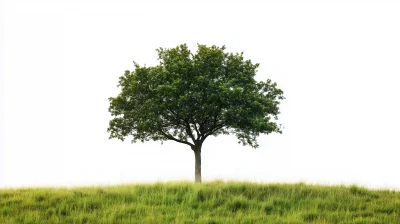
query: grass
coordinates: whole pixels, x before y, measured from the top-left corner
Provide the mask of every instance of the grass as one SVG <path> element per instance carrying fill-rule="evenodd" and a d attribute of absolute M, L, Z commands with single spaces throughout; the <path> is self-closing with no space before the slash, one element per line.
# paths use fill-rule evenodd
<path fill-rule="evenodd" d="M 388 190 L 371 190 L 355 186 L 348 187 L 342 186 L 325 186 L 298 184 L 262 184 L 239 182 L 227 182 L 217 181 L 200 184 L 188 183 L 162 183 L 114 186 L 106 187 L 60 188 L 6 189 L 0 190 L 0 223 L 102 223 L 240 223 L 286 223 L 290 224 L 305 223 L 352 223 L 356 224 L 369 223 L 400 223 L 400 192 Z"/>

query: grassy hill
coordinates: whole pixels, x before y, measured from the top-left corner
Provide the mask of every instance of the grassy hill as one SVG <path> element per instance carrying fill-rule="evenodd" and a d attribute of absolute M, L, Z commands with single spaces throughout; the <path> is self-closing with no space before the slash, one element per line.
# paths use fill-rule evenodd
<path fill-rule="evenodd" d="M 67 188 L 0 189 L 0 223 L 108 223 L 234 223 L 361 223 L 400 223 L 400 192 L 387 190 L 370 190 L 354 186 L 349 187 L 339 186 L 322 186 L 299 184 L 262 184 L 235 182 L 228 183 L 218 181 L 200 184 L 186 183 L 162 183 L 103 187 Z"/>

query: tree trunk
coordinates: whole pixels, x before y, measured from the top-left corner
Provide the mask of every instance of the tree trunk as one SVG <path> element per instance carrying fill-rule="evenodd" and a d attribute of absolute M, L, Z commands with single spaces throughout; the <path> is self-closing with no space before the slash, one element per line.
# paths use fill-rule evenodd
<path fill-rule="evenodd" d="M 197 146 L 193 148 L 193 149 L 195 156 L 195 182 L 197 183 L 201 183 L 202 180 L 201 175 L 201 146 Z"/>

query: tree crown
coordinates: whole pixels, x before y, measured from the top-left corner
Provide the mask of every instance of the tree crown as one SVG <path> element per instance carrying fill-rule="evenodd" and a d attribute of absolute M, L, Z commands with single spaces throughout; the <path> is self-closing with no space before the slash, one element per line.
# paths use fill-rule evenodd
<path fill-rule="evenodd" d="M 199 45 L 196 54 L 191 53 L 186 44 L 170 49 L 161 48 L 157 49 L 159 65 L 150 67 L 142 66 L 134 62 L 135 68 L 132 72 L 127 70 L 119 79 L 120 95 L 109 98 L 110 102 L 109 110 L 113 118 L 109 124 L 110 138 L 117 138 L 123 140 L 128 136 L 133 136 L 132 141 L 167 140 L 172 140 L 192 146 L 201 145 L 205 139 L 211 135 L 228 134 L 232 133 L 236 135 L 240 143 L 254 147 L 258 147 L 256 137 L 260 134 L 268 134 L 274 132 L 282 133 L 280 126 L 276 123 L 279 112 L 279 100 L 284 99 L 282 90 L 270 80 L 258 82 L 254 79 L 259 64 L 254 64 L 249 60 L 245 60 L 242 53 L 225 53 L 225 47 Z"/>

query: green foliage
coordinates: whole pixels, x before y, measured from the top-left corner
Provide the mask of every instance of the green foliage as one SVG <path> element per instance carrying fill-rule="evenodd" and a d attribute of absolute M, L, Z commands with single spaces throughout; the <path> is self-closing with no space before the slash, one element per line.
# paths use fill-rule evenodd
<path fill-rule="evenodd" d="M 179 183 L 128 185 L 109 187 L 66 188 L 6 189 L 0 190 L 0 223 L 12 224 L 17 223 L 142 223 L 310 223 L 400 223 L 400 192 L 387 190 L 371 190 L 354 186 L 349 187 L 339 186 L 314 186 L 302 184 L 263 184 L 226 182 L 218 181 L 201 184 Z"/>
<path fill-rule="evenodd" d="M 243 54 L 225 53 L 225 47 L 198 45 L 197 53 L 193 54 L 185 44 L 175 48 L 167 49 L 157 49 L 159 65 L 150 67 L 141 66 L 135 62 L 135 71 L 126 71 L 119 81 L 121 92 L 118 96 L 110 98 L 110 105 L 109 110 L 113 117 L 109 124 L 110 138 L 117 138 L 123 140 L 128 136 L 133 136 L 133 141 L 166 140 L 172 140 L 195 147 L 201 145 L 206 138 L 211 135 L 228 134 L 232 133 L 236 135 L 240 143 L 254 147 L 258 147 L 256 137 L 260 134 L 268 134 L 274 132 L 281 132 L 280 126 L 276 122 L 279 111 L 279 100 L 284 99 L 283 92 L 271 80 L 256 82 L 255 77 L 259 64 L 254 64 L 249 60 L 244 59 Z"/>

